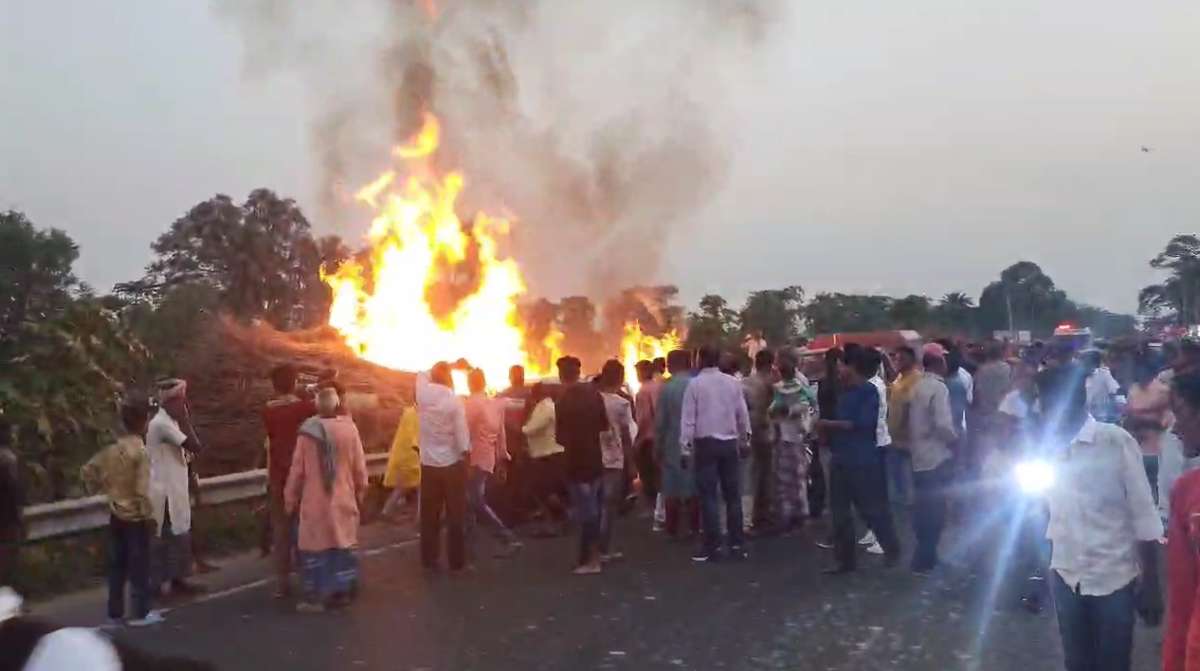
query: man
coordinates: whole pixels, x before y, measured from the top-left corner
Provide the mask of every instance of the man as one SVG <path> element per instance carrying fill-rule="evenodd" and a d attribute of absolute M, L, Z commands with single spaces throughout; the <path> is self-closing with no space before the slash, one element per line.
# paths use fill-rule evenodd
<path fill-rule="evenodd" d="M 887 412 L 888 431 L 893 444 L 884 448 L 885 463 L 891 502 L 908 505 L 912 503 L 911 479 L 912 469 L 909 446 L 911 440 L 908 407 L 913 389 L 923 376 L 917 366 L 916 353 L 913 348 L 906 345 L 898 348 L 895 355 L 897 376 L 888 389 L 887 398 Z"/>
<path fill-rule="evenodd" d="M 644 495 L 650 503 L 655 503 L 658 493 L 658 467 L 654 458 L 655 448 L 655 430 L 656 410 L 663 383 L 662 379 L 656 375 L 654 363 L 644 360 L 636 363 L 636 371 L 640 385 L 634 399 L 634 415 L 637 428 L 636 434 L 635 457 Z"/>
<path fill-rule="evenodd" d="M 965 456 L 963 467 L 966 477 L 972 481 L 979 477 L 980 470 L 991 452 L 1001 448 L 1007 427 L 1005 422 L 998 414 L 999 406 L 1012 387 L 1012 367 L 1003 359 L 1004 347 L 1002 343 L 992 341 L 985 344 L 982 352 L 983 363 L 974 373 L 973 403 L 968 418 L 968 429 L 972 438 L 967 442 L 968 452 Z M 984 515 L 987 502 L 978 500 L 970 502 L 976 515 Z"/>
<path fill-rule="evenodd" d="M 698 352 L 700 372 L 687 386 L 683 396 L 680 438 L 682 456 L 686 460 L 695 458 L 695 475 L 700 497 L 704 534 L 703 543 L 692 559 L 697 562 L 705 562 L 719 558 L 721 543 L 718 504 L 718 495 L 725 500 L 729 551 L 731 557 L 737 559 L 745 558 L 742 507 L 739 470 L 740 444 L 747 444 L 750 437 L 750 420 L 741 384 L 734 378 L 720 371 L 721 353 L 715 346 L 703 346 Z"/>
<path fill-rule="evenodd" d="M 682 525 L 687 525 L 693 535 L 697 532 L 699 524 L 699 513 L 695 499 L 695 478 L 682 459 L 680 438 L 682 417 L 683 396 L 692 378 L 692 354 L 685 350 L 674 350 L 667 356 L 667 363 L 671 376 L 664 384 L 657 404 L 655 420 L 656 450 L 657 461 L 662 465 L 661 491 L 665 500 L 665 512 L 664 529 L 669 536 L 676 537 Z"/>
<path fill-rule="evenodd" d="M 503 400 L 506 446 L 511 462 L 504 485 L 506 509 L 501 511 L 501 516 L 514 526 L 520 523 L 528 511 L 536 507 L 533 495 L 534 476 L 527 442 L 522 428 L 525 416 L 525 406 L 532 390 L 526 383 L 526 372 L 523 366 L 515 365 L 509 369 L 509 387 L 498 395 Z"/>
<path fill-rule="evenodd" d="M 202 592 L 202 588 L 186 580 L 192 569 L 190 530 L 192 521 L 189 482 L 188 462 L 203 449 L 194 431 L 186 397 L 187 383 L 179 379 L 167 379 L 158 383 L 159 409 L 148 425 L 146 443 L 151 469 L 150 493 L 158 537 L 152 541 L 151 570 L 151 588 L 154 593 L 165 583 L 170 584 L 172 594 L 187 595 Z"/>
<path fill-rule="evenodd" d="M 1081 359 L 1087 375 L 1085 385 L 1088 410 L 1097 421 L 1114 422 L 1117 418 L 1116 413 L 1115 396 L 1121 387 L 1105 363 L 1103 354 L 1097 350 L 1090 350 L 1082 354 Z"/>
<path fill-rule="evenodd" d="M 907 399 L 908 425 L 906 447 L 911 459 L 915 497 L 913 512 L 913 526 L 916 543 L 911 570 L 918 575 L 927 575 L 939 565 L 938 546 L 946 520 L 947 494 L 951 476 L 952 446 L 958 437 L 950 402 L 949 390 L 945 382 L 947 364 L 943 357 L 932 353 L 924 355 L 922 363 L 925 371 L 912 386 Z"/>
<path fill-rule="evenodd" d="M 1087 411 L 1083 372 L 1078 365 L 1070 364 L 1042 372 L 1037 383 L 1044 422 L 1043 441 L 1056 472 L 1056 481 L 1047 494 L 1049 521 L 1046 537 L 1053 543 L 1050 566 L 1053 592 L 1067 671 L 1125 671 L 1130 670 L 1135 610 L 1150 625 L 1157 625 L 1162 611 L 1156 556 L 1163 529 L 1154 504 L 1138 444 L 1122 427 L 1097 422 Z"/>
<path fill-rule="evenodd" d="M 609 360 L 604 365 L 596 383 L 605 405 L 609 428 L 601 434 L 601 445 L 604 470 L 602 485 L 604 505 L 602 509 L 600 532 L 600 556 L 602 564 L 623 559 L 623 553 L 613 550 L 612 535 L 614 521 L 618 513 L 622 494 L 633 468 L 633 436 L 636 430 L 632 404 L 625 391 L 625 371 L 621 361 Z"/>
<path fill-rule="evenodd" d="M 271 535 L 272 560 L 276 577 L 275 598 L 282 599 L 290 595 L 289 577 L 292 571 L 292 558 L 294 550 L 293 523 L 285 510 L 283 492 L 291 466 L 300 426 L 307 419 L 316 414 L 316 406 L 310 398 L 301 398 L 296 387 L 298 373 L 293 365 L 286 364 L 275 367 L 270 373 L 275 394 L 260 412 L 266 430 L 268 443 L 268 506 Z"/>
<path fill-rule="evenodd" d="M 1160 440 L 1160 461 L 1158 477 L 1159 505 L 1162 517 L 1169 520 L 1170 510 L 1171 492 L 1176 481 L 1182 474 L 1194 468 L 1200 468 L 1200 458 L 1186 458 L 1183 452 L 1182 443 L 1174 431 L 1166 431 Z M 1200 341 L 1190 338 L 1186 338 L 1176 343 L 1166 343 L 1174 351 L 1166 357 L 1171 364 L 1157 376 L 1154 384 L 1169 396 L 1173 378 L 1180 376 L 1200 372 Z"/>
<path fill-rule="evenodd" d="M 422 566 L 429 572 L 436 572 L 439 568 L 442 523 L 444 514 L 447 528 L 447 551 L 450 570 L 456 574 L 466 569 L 465 530 L 467 466 L 463 459 L 470 453 L 471 445 L 463 402 L 454 392 L 450 364 L 438 361 L 429 372 L 417 374 L 415 393 L 418 416 L 418 443 L 421 461 L 420 514 Z"/>
<path fill-rule="evenodd" d="M 754 529 L 763 530 L 770 524 L 772 512 L 770 506 L 773 497 L 774 459 L 772 422 L 769 413 L 775 390 L 775 357 L 770 349 L 761 349 L 754 358 L 754 372 L 742 381 L 745 400 L 749 413 L 751 432 L 751 450 L 750 477 L 746 479 L 751 521 Z"/>
<path fill-rule="evenodd" d="M 845 384 L 837 401 L 835 419 L 819 419 L 817 426 L 829 433 L 831 457 L 829 477 L 830 503 L 833 518 L 835 566 L 825 572 L 833 575 L 849 573 L 856 569 L 855 529 L 852 508 L 856 509 L 876 538 L 886 556 L 885 565 L 890 567 L 899 562 L 900 546 L 887 502 L 885 480 L 877 443 L 879 420 L 880 392 L 869 380 L 878 371 L 878 359 L 865 350 L 857 350 L 851 359 L 843 362 L 841 374 Z"/>
<path fill-rule="evenodd" d="M 24 500 L 22 481 L 19 474 L 19 463 L 16 453 L 11 447 L 12 429 L 7 421 L 0 417 L 0 586 L 13 584 L 15 580 L 20 543 L 24 536 L 24 527 L 22 519 Z"/>
<path fill-rule="evenodd" d="M 108 585 L 108 619 L 115 624 L 123 623 L 125 615 L 125 585 L 129 584 L 134 617 L 128 624 L 135 627 L 146 626 L 162 621 L 162 614 L 151 611 L 150 568 L 150 539 L 155 527 L 154 512 L 150 497 L 150 461 L 143 439 L 148 423 L 148 404 L 144 400 L 124 402 L 120 411 L 124 433 L 118 437 L 117 442 L 104 448 L 90 459 L 81 469 L 81 479 L 88 494 L 102 494 L 107 497 L 110 511 Z"/>
<path fill-rule="evenodd" d="M 795 356 L 786 351 L 777 358 L 781 380 L 775 385 L 769 411 L 775 435 L 773 474 L 774 481 L 772 510 L 775 517 L 774 529 L 785 534 L 796 526 L 802 527 L 808 514 L 807 483 L 809 462 L 807 444 L 813 422 L 817 400 L 807 383 L 798 372 Z"/>
<path fill-rule="evenodd" d="M 876 442 L 880 464 L 879 473 L 882 479 L 878 484 L 887 502 L 888 498 L 887 459 L 894 442 L 889 425 L 890 410 L 889 403 L 888 380 L 895 380 L 895 370 L 890 365 L 890 359 L 876 348 L 864 348 L 851 343 L 845 347 L 844 361 L 854 360 L 859 357 L 865 357 L 864 364 L 874 372 L 868 381 L 877 391 L 879 396 L 879 404 L 876 431 Z M 883 555 L 884 549 L 869 527 L 865 534 L 858 542 L 870 554 Z"/>
<path fill-rule="evenodd" d="M 1200 593 L 1200 523 L 1200 471 L 1192 470 L 1179 477 L 1175 486 L 1168 530 L 1167 567 L 1168 576 L 1166 629 L 1162 654 L 1164 671 L 1194 671 L 1200 668 L 1200 610 L 1197 603 Z M 1174 430 L 1182 442 L 1182 452 L 1186 459 L 1200 458 L 1200 374 L 1188 373 L 1174 377 L 1172 384 L 1172 409 L 1175 419 Z"/>
<path fill-rule="evenodd" d="M 581 363 L 576 357 L 566 356 L 556 361 L 560 380 L 564 388 L 555 406 L 555 422 L 557 441 L 565 450 L 568 485 L 575 510 L 576 519 L 581 528 L 579 561 L 573 572 L 577 575 L 592 575 L 601 572 L 600 546 L 601 518 L 604 503 L 602 481 L 604 470 L 600 438 L 601 434 L 610 428 L 604 400 L 596 386 L 580 381 Z"/>
<path fill-rule="evenodd" d="M 521 547 L 516 536 L 504 523 L 488 504 L 487 497 L 488 484 L 494 473 L 499 472 L 502 477 L 510 458 L 507 448 L 505 417 L 505 400 L 493 399 L 486 394 L 486 380 L 483 370 L 473 368 L 468 375 L 468 384 L 470 396 L 463 402 L 471 445 L 470 468 L 468 479 L 468 502 L 471 514 L 468 518 L 468 528 L 472 530 L 481 523 L 488 524 L 505 547 L 501 552 L 501 556 L 508 556 Z"/>

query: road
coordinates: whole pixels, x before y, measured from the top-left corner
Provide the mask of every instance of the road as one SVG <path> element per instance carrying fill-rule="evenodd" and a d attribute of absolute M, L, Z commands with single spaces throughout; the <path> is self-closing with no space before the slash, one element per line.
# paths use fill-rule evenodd
<path fill-rule="evenodd" d="M 271 601 L 265 585 L 174 609 L 165 625 L 146 630 L 120 632 L 119 637 L 144 648 L 207 659 L 230 671 L 369 669 L 407 670 L 658 669 L 960 669 L 1041 671 L 1062 668 L 1057 635 L 1051 615 L 1033 616 L 1013 607 L 1007 594 L 989 606 L 988 582 L 960 567 L 935 578 L 918 578 L 900 569 L 884 570 L 876 557 L 865 556 L 858 574 L 836 578 L 819 575 L 830 557 L 805 534 L 757 541 L 747 562 L 695 566 L 689 559 L 689 547 L 650 533 L 643 520 L 628 520 L 619 527 L 617 537 L 628 558 L 599 576 L 577 577 L 568 574 L 575 546 L 571 539 L 531 540 L 514 559 L 481 559 L 476 573 L 460 578 L 423 575 L 411 542 L 364 558 L 365 590 L 349 611 L 300 616 Z M 1139 627 L 1134 669 L 1157 669 L 1161 632 Z"/>

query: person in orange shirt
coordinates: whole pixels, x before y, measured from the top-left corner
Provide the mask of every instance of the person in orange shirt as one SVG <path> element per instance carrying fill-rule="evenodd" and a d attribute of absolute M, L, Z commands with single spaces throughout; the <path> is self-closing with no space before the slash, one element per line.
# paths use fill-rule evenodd
<path fill-rule="evenodd" d="M 1200 671 L 1200 610 L 1197 606 L 1200 591 L 1200 470 L 1192 470 L 1179 477 L 1170 494 L 1170 516 L 1167 533 L 1167 597 L 1166 630 L 1163 646 L 1163 667 L 1165 671 Z M 1200 372 L 1176 376 L 1172 383 L 1171 405 L 1175 416 L 1174 431 L 1181 440 L 1185 457 L 1192 458 L 1200 455 Z"/>

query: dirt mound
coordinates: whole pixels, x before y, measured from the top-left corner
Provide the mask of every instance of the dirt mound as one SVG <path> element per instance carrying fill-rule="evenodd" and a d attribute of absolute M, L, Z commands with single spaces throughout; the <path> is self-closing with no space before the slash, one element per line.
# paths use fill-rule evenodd
<path fill-rule="evenodd" d="M 368 451 L 386 451 L 403 407 L 412 403 L 414 375 L 371 364 L 357 357 L 330 327 L 283 333 L 262 322 L 244 326 L 226 318 L 215 318 L 204 326 L 204 331 L 178 358 L 178 374 L 187 380 L 197 433 L 207 448 L 197 464 L 202 477 L 260 467 L 263 461 L 265 433 L 258 412 L 272 395 L 269 371 L 278 364 L 291 363 L 309 372 L 332 368 L 338 371 L 338 381 L 347 388 L 352 413 Z"/>

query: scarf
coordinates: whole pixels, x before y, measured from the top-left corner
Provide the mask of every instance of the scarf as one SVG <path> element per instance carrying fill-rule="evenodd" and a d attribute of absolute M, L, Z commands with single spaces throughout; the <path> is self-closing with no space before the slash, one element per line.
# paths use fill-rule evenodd
<path fill-rule="evenodd" d="M 320 417 L 310 417 L 300 426 L 299 434 L 308 436 L 315 441 L 318 453 L 322 479 L 324 487 L 327 493 L 332 493 L 333 485 L 336 474 L 336 466 L 334 445 Z"/>

